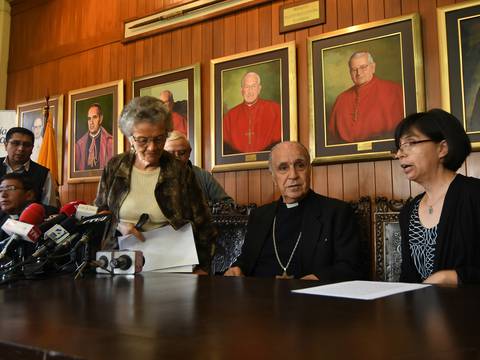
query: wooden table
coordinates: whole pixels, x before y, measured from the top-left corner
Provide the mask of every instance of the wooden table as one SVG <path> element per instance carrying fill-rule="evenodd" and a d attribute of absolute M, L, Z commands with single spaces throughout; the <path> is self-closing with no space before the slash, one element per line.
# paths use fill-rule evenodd
<path fill-rule="evenodd" d="M 148 274 L 133 276 L 93 277 L 75 281 L 66 277 L 17 283 L 0 287 L 0 359 L 65 359 L 73 357 L 92 359 L 360 359 L 479 359 L 480 333 L 480 287 L 443 288 L 433 287 L 371 301 L 364 301 L 295 294 L 290 290 L 318 285 L 317 283 L 294 280 L 282 280 L 214 277 L 173 274 Z M 26 350 L 23 345 L 51 352 Z M 63 353 L 64 357 L 51 351 Z"/>

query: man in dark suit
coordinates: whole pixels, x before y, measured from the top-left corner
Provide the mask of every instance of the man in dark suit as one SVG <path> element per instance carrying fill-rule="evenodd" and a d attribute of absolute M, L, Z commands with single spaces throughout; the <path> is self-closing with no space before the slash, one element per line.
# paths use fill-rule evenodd
<path fill-rule="evenodd" d="M 35 193 L 35 201 L 47 205 L 55 207 L 58 205 L 56 194 L 56 185 L 52 179 L 49 169 L 37 163 L 30 159 L 34 145 L 34 134 L 28 129 L 20 127 L 15 127 L 8 130 L 5 141 L 5 146 L 8 156 L 0 158 L 0 177 L 10 173 L 17 173 L 24 174 L 32 180 Z"/>
<path fill-rule="evenodd" d="M 298 142 L 282 142 L 274 147 L 270 153 L 269 166 L 275 185 L 280 189 L 281 197 L 278 201 L 260 207 L 250 215 L 245 242 L 240 257 L 224 275 L 231 276 L 249 276 L 287 278 L 296 278 L 327 281 L 339 281 L 356 279 L 362 277 L 360 270 L 358 232 L 352 209 L 345 202 L 321 196 L 310 189 L 310 176 L 311 170 L 310 157 L 306 148 Z"/>

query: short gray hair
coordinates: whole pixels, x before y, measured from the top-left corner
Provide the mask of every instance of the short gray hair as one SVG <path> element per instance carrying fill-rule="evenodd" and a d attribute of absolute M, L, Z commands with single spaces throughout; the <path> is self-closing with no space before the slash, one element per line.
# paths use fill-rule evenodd
<path fill-rule="evenodd" d="M 172 124 L 171 115 L 168 109 L 160 99 L 150 96 L 144 96 L 140 97 L 136 97 L 127 104 L 122 111 L 119 121 L 119 126 L 123 134 L 128 137 L 132 136 L 134 126 L 141 123 L 160 124 L 164 125 L 167 133 L 172 130 Z"/>
<path fill-rule="evenodd" d="M 177 130 L 174 130 L 170 132 L 167 139 L 167 143 L 169 141 L 183 140 L 190 150 L 191 150 L 191 146 L 189 141 L 185 135 L 181 132 Z"/>
<path fill-rule="evenodd" d="M 357 51 L 359 52 L 354 52 L 349 59 L 348 64 L 350 68 L 351 61 L 352 59 L 363 56 L 367 55 L 367 59 L 369 64 L 375 63 L 374 62 L 374 60 L 370 52 L 366 51 Z"/>
<path fill-rule="evenodd" d="M 309 165 L 311 161 L 311 160 L 309 152 L 307 148 L 301 143 L 297 141 L 282 141 L 284 142 L 277 143 L 271 150 L 269 154 L 268 163 L 268 167 L 269 171 L 273 174 L 272 160 L 272 154 L 275 149 L 279 146 L 286 143 L 294 144 L 301 148 L 303 151 L 306 158 L 308 162 Z"/>
<path fill-rule="evenodd" d="M 245 79 L 247 76 L 254 75 L 256 77 L 258 85 L 261 85 L 261 79 L 259 75 L 255 72 L 246 72 L 248 73 L 244 74 L 241 80 L 241 86 L 243 89 Z"/>

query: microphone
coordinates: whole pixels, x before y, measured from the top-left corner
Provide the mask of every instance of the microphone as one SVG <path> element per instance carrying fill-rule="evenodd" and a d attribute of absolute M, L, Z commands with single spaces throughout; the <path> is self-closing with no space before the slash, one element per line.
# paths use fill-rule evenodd
<path fill-rule="evenodd" d="M 11 244 L 20 240 L 26 240 L 33 244 L 37 241 L 41 234 L 40 229 L 35 225 L 39 225 L 43 220 L 45 216 L 45 210 L 43 206 L 36 203 L 32 203 L 24 209 L 20 216 L 18 221 L 9 218 L 2 226 L 2 230 L 6 232 L 11 237 L 0 254 L 0 259 L 5 257 Z M 23 247 L 25 244 L 21 243 L 21 246 L 18 248 L 19 252 L 19 257 L 23 256 Z"/>
<path fill-rule="evenodd" d="M 86 203 L 82 200 L 76 200 L 70 202 L 66 204 L 60 209 L 60 213 L 50 218 L 39 226 L 40 232 L 44 233 L 48 232 L 51 228 L 58 224 L 62 223 L 66 219 L 73 216 L 76 212 L 79 205 Z"/>
<path fill-rule="evenodd" d="M 20 215 L 19 220 L 19 221 L 30 224 L 34 225 L 38 225 L 42 223 L 45 218 L 46 213 L 45 212 L 45 208 L 40 204 L 36 203 L 32 203 L 26 207 Z"/>
<path fill-rule="evenodd" d="M 41 256 L 47 252 L 47 251 L 52 250 L 59 244 L 68 238 L 75 231 L 77 227 L 77 223 L 76 218 L 68 217 L 59 224 L 56 224 L 47 231 L 46 231 L 44 235 L 45 239 L 45 243 L 32 254 L 32 257 L 37 257 Z"/>
<path fill-rule="evenodd" d="M 142 227 L 143 227 L 145 223 L 149 220 L 149 214 L 145 213 L 142 213 L 138 221 L 134 227 L 136 229 L 139 231 L 143 231 Z"/>
<path fill-rule="evenodd" d="M 60 213 L 66 214 L 68 216 L 73 216 L 77 211 L 79 206 L 86 204 L 86 202 L 82 200 L 76 200 L 65 204 L 60 210 Z"/>
<path fill-rule="evenodd" d="M 76 243 L 72 251 L 77 249 L 80 245 L 89 243 L 92 238 L 101 235 L 102 227 L 104 233 L 107 229 L 107 225 L 111 219 L 112 214 L 100 214 L 87 217 L 85 217 L 77 224 L 78 232 L 69 236 L 57 244 L 55 251 L 56 252 L 70 246 L 79 236 L 81 236 L 80 240 Z"/>
<path fill-rule="evenodd" d="M 97 214 L 98 208 L 99 207 L 89 205 L 81 204 L 80 203 L 77 208 L 75 215 L 75 216 L 78 220 L 82 220 L 83 218 L 92 216 Z"/>

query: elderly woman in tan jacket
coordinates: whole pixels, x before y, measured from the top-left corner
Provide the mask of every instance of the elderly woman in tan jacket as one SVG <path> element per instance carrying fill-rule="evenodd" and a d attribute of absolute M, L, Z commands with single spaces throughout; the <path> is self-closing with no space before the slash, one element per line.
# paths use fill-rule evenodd
<path fill-rule="evenodd" d="M 208 272 L 213 251 L 216 232 L 211 222 L 211 215 L 202 193 L 190 168 L 184 166 L 170 154 L 163 149 L 168 135 L 172 128 L 170 112 L 162 102 L 153 96 L 136 97 L 123 109 L 120 119 L 120 127 L 124 135 L 129 138 L 132 145 L 131 151 L 113 157 L 103 171 L 95 202 L 100 210 L 108 210 L 112 212 L 115 220 L 110 235 L 103 244 L 104 249 L 118 247 L 114 233 L 117 228 L 123 235 L 133 233 L 140 241 L 144 241 L 143 236 L 134 226 L 142 213 L 149 214 L 149 220 L 143 228 L 149 230 L 169 224 L 176 230 L 188 222 L 192 224 L 200 266 L 201 272 Z"/>

